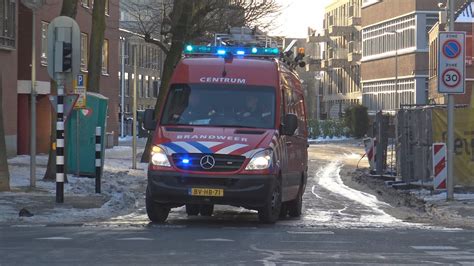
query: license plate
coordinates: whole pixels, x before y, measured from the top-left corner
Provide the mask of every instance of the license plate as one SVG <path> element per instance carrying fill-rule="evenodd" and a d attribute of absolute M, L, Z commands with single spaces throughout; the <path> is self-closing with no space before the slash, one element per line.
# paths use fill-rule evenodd
<path fill-rule="evenodd" d="M 218 197 L 223 197 L 224 193 L 224 191 L 223 189 L 219 189 L 201 188 L 192 188 L 189 190 L 189 194 L 193 196 L 199 196 Z"/>

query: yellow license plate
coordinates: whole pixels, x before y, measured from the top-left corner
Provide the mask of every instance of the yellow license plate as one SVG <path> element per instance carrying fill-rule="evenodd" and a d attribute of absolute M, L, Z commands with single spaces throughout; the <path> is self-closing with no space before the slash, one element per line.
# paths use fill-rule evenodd
<path fill-rule="evenodd" d="M 223 197 L 224 193 L 224 191 L 223 189 L 219 189 L 201 188 L 191 188 L 189 192 L 190 195 L 195 196 L 199 196 L 218 197 Z"/>

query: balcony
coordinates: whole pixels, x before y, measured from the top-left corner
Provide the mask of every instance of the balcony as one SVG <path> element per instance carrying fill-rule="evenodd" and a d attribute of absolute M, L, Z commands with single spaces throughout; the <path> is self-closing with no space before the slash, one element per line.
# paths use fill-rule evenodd
<path fill-rule="evenodd" d="M 352 41 L 350 42 L 349 43 L 348 57 L 348 62 L 354 65 L 360 64 L 361 56 L 362 58 L 361 49 L 361 42 L 357 41 Z"/>
<path fill-rule="evenodd" d="M 326 62 L 324 66 L 327 68 L 341 68 L 348 65 L 348 49 L 344 48 L 332 48 L 327 51 L 327 56 L 328 60 Z"/>
<path fill-rule="evenodd" d="M 355 26 L 330 26 L 328 32 L 329 35 L 332 36 L 346 36 L 350 35 L 350 34 L 358 31 Z"/>
<path fill-rule="evenodd" d="M 307 58 L 306 71 L 310 72 L 321 71 L 325 71 L 324 62 L 322 59 L 317 59 L 309 58 L 308 60 Z"/>
<path fill-rule="evenodd" d="M 308 36 L 307 39 L 307 43 L 321 43 L 330 41 L 330 38 L 326 35 L 328 34 L 322 35 L 317 34 L 319 35 L 315 36 Z"/>
<path fill-rule="evenodd" d="M 361 21 L 361 17 L 349 17 L 348 20 L 348 24 L 351 26 L 360 26 L 362 25 Z"/>

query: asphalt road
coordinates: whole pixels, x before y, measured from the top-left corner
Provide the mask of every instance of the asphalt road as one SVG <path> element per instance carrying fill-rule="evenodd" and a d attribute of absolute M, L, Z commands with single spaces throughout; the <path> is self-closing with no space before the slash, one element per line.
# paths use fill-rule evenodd
<path fill-rule="evenodd" d="M 70 226 L 29 226 L 7 225 L 0 227 L 0 265 L 69 265 L 84 264 L 88 265 L 183 264 L 254 264 L 258 265 L 301 264 L 413 264 L 418 265 L 447 264 L 474 265 L 474 231 L 458 229 L 449 229 L 429 224 L 416 224 L 403 221 L 389 214 L 394 207 L 379 201 L 372 195 L 348 187 L 342 183 L 349 171 L 354 168 L 360 158 L 361 148 L 356 146 L 316 145 L 310 148 L 310 175 L 304 198 L 304 215 L 299 219 L 286 219 L 272 226 L 258 224 L 256 212 L 243 209 L 219 206 L 212 217 L 187 217 L 183 208 L 172 211 L 167 224 L 161 225 L 150 224 L 146 216 L 142 201 L 135 212 L 108 220 Z"/>

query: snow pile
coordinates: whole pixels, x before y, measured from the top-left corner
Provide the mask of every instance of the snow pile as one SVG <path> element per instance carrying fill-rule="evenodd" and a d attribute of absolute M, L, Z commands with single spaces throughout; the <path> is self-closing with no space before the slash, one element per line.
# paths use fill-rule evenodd
<path fill-rule="evenodd" d="M 311 138 L 307 140 L 311 143 L 331 142 L 336 142 L 341 141 L 352 140 L 352 138 L 346 137 L 345 136 L 339 137 L 331 137 L 327 136 L 325 137 Z"/>
<path fill-rule="evenodd" d="M 95 219 L 105 219 L 126 214 L 131 210 L 137 208 L 139 200 L 144 197 L 144 193 L 146 186 L 146 175 L 147 165 L 139 163 L 137 170 L 131 169 L 132 147 L 118 146 L 112 149 L 106 150 L 104 170 L 101 185 L 101 194 L 95 194 L 95 179 L 91 178 L 68 175 L 68 181 L 65 185 L 64 204 L 55 204 L 56 182 L 41 180 L 46 170 L 47 160 L 47 155 L 37 155 L 36 188 L 33 192 L 17 192 L 30 186 L 30 156 L 18 156 L 8 160 L 10 175 L 10 185 L 13 191 L 0 193 L 0 222 L 64 223 L 79 222 Z M 18 212 L 20 207 L 26 207 L 36 215 L 32 217 L 18 217 Z M 144 149 L 138 149 L 139 154 Z"/>

